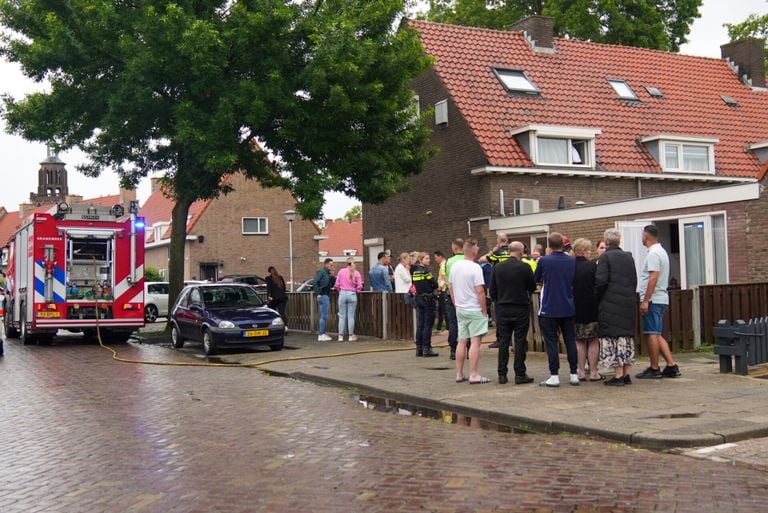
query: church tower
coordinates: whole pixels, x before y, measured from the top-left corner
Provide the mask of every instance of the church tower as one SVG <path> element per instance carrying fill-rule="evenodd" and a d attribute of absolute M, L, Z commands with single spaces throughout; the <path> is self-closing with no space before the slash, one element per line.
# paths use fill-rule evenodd
<path fill-rule="evenodd" d="M 37 193 L 30 193 L 30 202 L 34 205 L 54 204 L 65 200 L 68 195 L 68 188 L 67 171 L 64 164 L 52 150 L 50 146 L 47 147 L 47 157 L 44 161 L 40 163 L 41 166 L 38 172 L 38 188 Z"/>

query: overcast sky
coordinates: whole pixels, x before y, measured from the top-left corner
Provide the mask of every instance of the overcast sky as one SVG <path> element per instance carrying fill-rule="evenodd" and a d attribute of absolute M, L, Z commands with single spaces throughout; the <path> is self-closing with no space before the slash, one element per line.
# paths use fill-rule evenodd
<path fill-rule="evenodd" d="M 36 190 L 38 164 L 47 156 L 44 145 L 25 141 L 21 137 L 5 134 L 3 123 L 0 135 L 0 206 L 5 206 L 7 210 L 16 210 L 19 203 L 29 200 L 29 193 Z M 704 0 L 700 18 L 693 23 L 689 38 L 690 42 L 682 47 L 681 53 L 720 58 L 720 45 L 728 42 L 727 33 L 723 26 L 725 22 L 737 23 L 744 20 L 751 13 L 765 14 L 768 10 L 768 3 L 764 0 Z M 98 179 L 86 178 L 74 169 L 75 165 L 85 160 L 81 152 L 71 151 L 59 156 L 68 164 L 70 193 L 89 197 L 116 194 L 118 189 L 118 180 L 114 173 L 106 172 Z M 18 98 L 41 87 L 24 77 L 17 66 L 0 60 L 0 91 Z M 339 194 L 328 195 L 324 214 L 326 218 L 340 217 L 356 202 Z M 145 179 L 140 185 L 138 193 L 140 200 L 145 200 L 149 193 L 149 180 Z"/>

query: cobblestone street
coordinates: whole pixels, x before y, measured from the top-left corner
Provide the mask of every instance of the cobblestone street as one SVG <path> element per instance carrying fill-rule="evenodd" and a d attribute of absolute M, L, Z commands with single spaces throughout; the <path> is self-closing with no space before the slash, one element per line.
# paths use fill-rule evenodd
<path fill-rule="evenodd" d="M 254 369 L 202 368 L 130 365 L 113 362 L 107 351 L 75 340 L 50 347 L 25 346 L 6 340 L 4 357 L 0 361 L 0 512 L 359 512 L 487 512 L 751 512 L 768 510 L 768 473 L 755 469 L 631 448 L 623 445 L 579 437 L 500 433 L 447 424 L 439 421 L 371 411 L 361 407 L 350 392 L 266 375 Z M 122 345 L 122 355 L 135 358 L 193 360 L 191 356 L 155 346 Z"/>

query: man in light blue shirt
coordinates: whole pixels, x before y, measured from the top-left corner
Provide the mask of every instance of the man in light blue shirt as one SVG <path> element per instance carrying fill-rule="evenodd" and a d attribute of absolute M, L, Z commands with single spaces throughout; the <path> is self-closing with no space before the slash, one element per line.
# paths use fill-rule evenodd
<path fill-rule="evenodd" d="M 669 280 L 670 266 L 668 254 L 658 241 L 658 228 L 652 224 L 643 228 L 643 245 L 649 249 L 642 270 L 640 284 L 640 296 L 641 300 L 640 311 L 642 318 L 643 332 L 646 337 L 649 354 L 650 367 L 635 376 L 640 379 L 648 379 L 673 378 L 681 376 L 679 368 L 673 357 L 668 343 L 663 337 L 663 319 L 664 313 L 669 304 L 669 298 L 667 290 Z M 664 370 L 660 369 L 659 354 L 665 358 L 666 366 Z"/>
<path fill-rule="evenodd" d="M 385 292 L 392 292 L 392 284 L 390 278 L 388 265 L 390 257 L 386 252 L 380 252 L 377 256 L 378 260 L 377 264 L 372 267 L 369 272 L 369 278 L 372 291 Z"/>

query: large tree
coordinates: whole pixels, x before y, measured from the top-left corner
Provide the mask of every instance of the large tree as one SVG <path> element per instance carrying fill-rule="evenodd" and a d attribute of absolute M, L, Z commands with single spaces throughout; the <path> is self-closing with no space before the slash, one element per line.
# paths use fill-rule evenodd
<path fill-rule="evenodd" d="M 755 14 L 751 14 L 742 22 L 734 24 L 728 23 L 724 24 L 728 31 L 731 42 L 746 38 L 757 38 L 764 39 L 768 38 L 768 13 L 761 15 Z M 766 61 L 768 61 L 768 44 L 765 51 Z M 768 77 L 768 65 L 766 68 L 766 74 Z"/>
<path fill-rule="evenodd" d="M 698 17 L 702 0 L 430 0 L 430 8 L 425 17 L 434 21 L 492 28 L 505 29 L 523 17 L 535 14 L 551 16 L 554 20 L 556 34 L 597 42 L 618 44 L 673 51 L 677 51 L 686 40 L 692 21 Z"/>
<path fill-rule="evenodd" d="M 306 218 L 318 218 L 326 191 L 340 191 L 368 202 L 381 202 L 404 186 L 404 177 L 418 172 L 428 156 L 426 127 L 415 120 L 408 81 L 429 65 L 413 32 L 393 29 L 404 8 L 403 0 L 129 0 L 0 0 L 0 22 L 5 27 L 0 51 L 8 60 L 20 63 L 27 76 L 50 83 L 49 90 L 19 99 L 4 97 L 5 115 L 9 131 L 37 141 L 54 141 L 57 150 L 80 146 L 91 160 L 79 170 L 94 177 L 105 169 L 115 169 L 124 185 L 132 186 L 149 173 L 161 173 L 167 193 L 173 198 L 170 276 L 172 298 L 182 285 L 186 219 L 192 202 L 228 192 L 225 174 L 242 173 L 264 185 L 289 188 L 298 200 L 297 208 Z"/>

